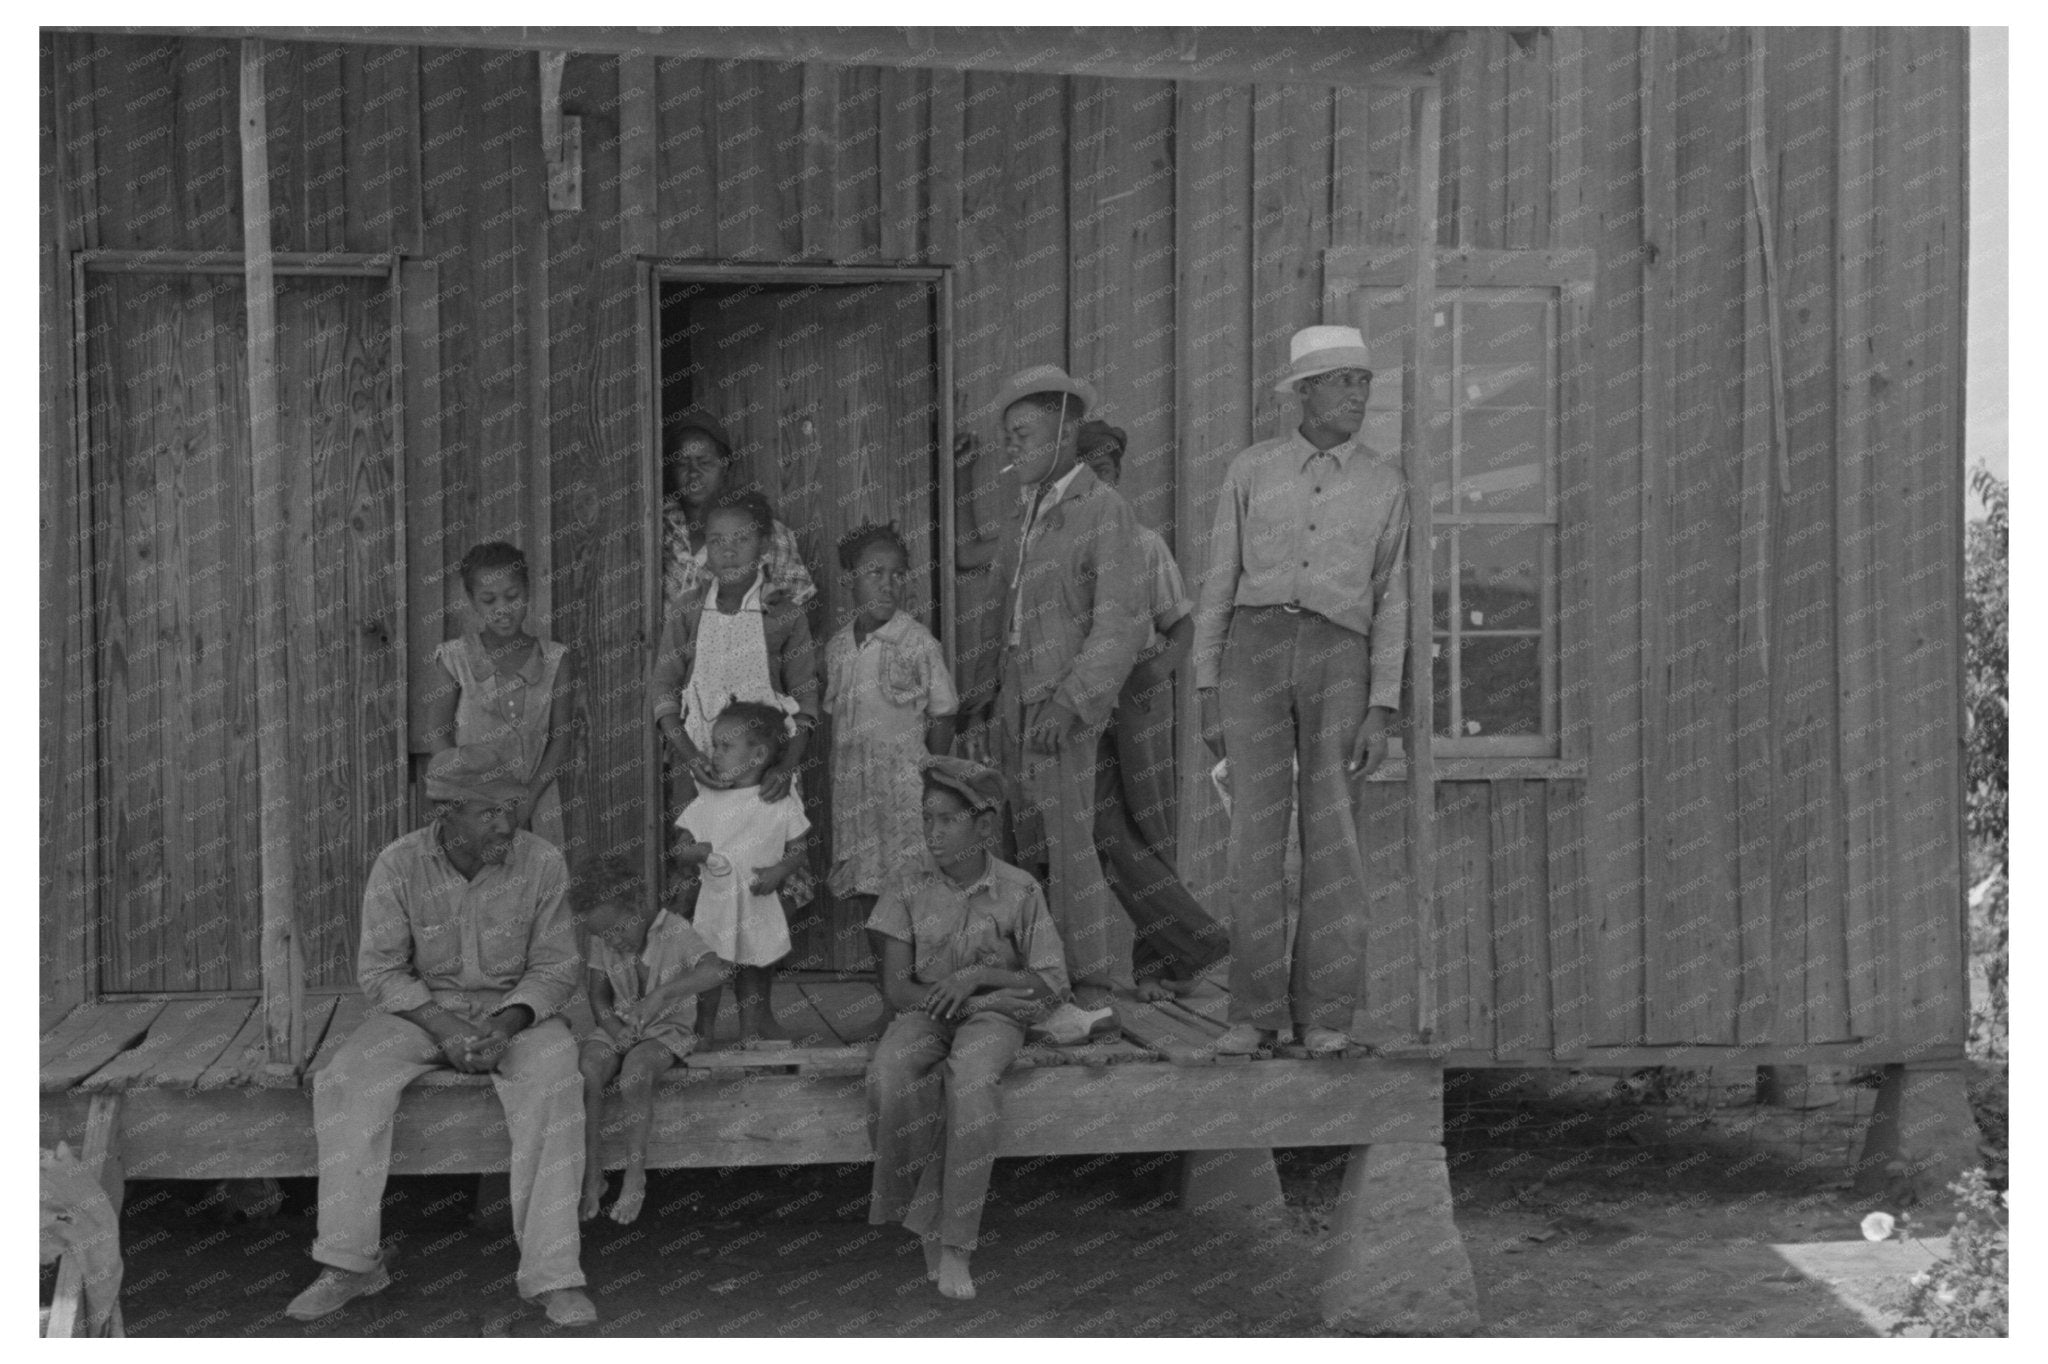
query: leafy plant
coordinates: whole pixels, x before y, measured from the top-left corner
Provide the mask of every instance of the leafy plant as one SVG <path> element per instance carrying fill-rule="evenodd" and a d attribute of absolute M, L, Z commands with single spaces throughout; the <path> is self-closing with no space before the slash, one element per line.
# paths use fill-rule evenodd
<path fill-rule="evenodd" d="M 2007 485 L 1981 466 L 1971 471 L 1972 484 L 1986 505 L 1987 515 L 1968 526 L 1964 607 L 1967 825 L 1971 841 L 1970 953 L 1985 979 L 1986 997 L 1982 1007 L 1972 1009 L 1973 1044 L 1978 1054 L 2001 1058 L 2006 1050 L 2008 983 L 2007 805 L 2008 801 L 2008 574 L 2009 510 Z"/>
<path fill-rule="evenodd" d="M 1901 1316 L 1891 1329 L 1895 1336 L 1915 1326 L 1926 1326 L 1934 1337 L 2004 1337 L 2009 1333 L 2008 1240 L 2004 1198 L 1992 1190 L 1982 1170 L 1971 1170 L 1949 1186 L 1958 1199 L 1958 1214 L 1949 1235 L 1947 1257 L 1934 1257 L 1931 1266 L 1912 1277 Z M 1861 1230 L 1867 1239 L 1913 1241 L 1909 1216 L 1874 1212 L 1864 1219 Z"/>

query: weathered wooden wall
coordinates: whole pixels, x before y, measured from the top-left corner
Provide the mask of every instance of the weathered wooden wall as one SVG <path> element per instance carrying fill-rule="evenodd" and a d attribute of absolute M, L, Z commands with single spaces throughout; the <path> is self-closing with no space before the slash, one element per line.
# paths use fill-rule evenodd
<path fill-rule="evenodd" d="M 1587 696 L 1584 777 L 1445 782 L 1439 794 L 1442 1030 L 1460 1046 L 1522 1060 L 1602 1046 L 1869 1039 L 1946 1045 L 1961 1038 L 1957 643 L 1966 62 L 1962 30 L 1558 30 L 1522 50 L 1502 34 L 1475 36 L 1446 74 L 1438 238 L 1445 247 L 1588 247 L 1599 260 L 1590 370 L 1570 392 L 1592 409 L 1590 465 L 1563 470 L 1565 565 L 1578 644 L 1563 679 Z M 537 624 L 579 651 L 584 758 L 567 774 L 572 835 L 593 848 L 637 841 L 645 717 L 636 258 L 953 265 L 955 405 L 963 428 L 989 434 L 988 404 L 1005 372 L 1052 360 L 1091 376 L 1132 440 L 1124 491 L 1199 579 L 1216 486 L 1232 453 L 1289 424 L 1287 401 L 1267 391 L 1293 329 L 1319 318 L 1324 250 L 1398 238 L 1406 197 L 1406 99 L 1362 92 L 999 73 L 571 55 L 563 107 L 584 119 L 584 209 L 546 212 L 536 56 L 529 53 L 278 44 L 268 112 L 277 250 L 398 251 L 427 258 L 405 300 L 406 587 L 413 652 L 459 626 L 462 596 L 446 569 L 478 538 L 518 539 L 543 569 Z M 104 662 L 89 585 L 100 501 L 70 443 L 68 252 L 91 246 L 240 248 L 233 46 L 220 42 L 58 34 L 45 39 L 44 388 L 44 991 L 61 1003 L 84 988 L 106 786 L 91 704 Z M 1220 912 L 1223 825 L 1183 716 L 1183 846 L 1189 874 Z M 1366 935 L 1374 1005 L 1398 1009 L 1419 945 L 1383 888 Z M 1360 817 L 1390 886 L 1402 858 L 1401 786 L 1370 783 Z M 994 515 L 1003 498 L 986 454 L 969 469 L 967 501 Z"/>

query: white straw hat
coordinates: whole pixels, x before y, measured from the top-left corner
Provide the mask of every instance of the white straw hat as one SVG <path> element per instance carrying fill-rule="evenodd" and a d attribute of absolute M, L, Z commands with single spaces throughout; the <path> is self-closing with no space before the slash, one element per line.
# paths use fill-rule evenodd
<path fill-rule="evenodd" d="M 1358 368 L 1372 374 L 1370 355 L 1361 332 L 1357 327 L 1316 325 L 1297 330 L 1290 342 L 1290 363 L 1287 372 L 1274 386 L 1274 392 L 1288 393 L 1299 380 L 1341 369 Z"/>

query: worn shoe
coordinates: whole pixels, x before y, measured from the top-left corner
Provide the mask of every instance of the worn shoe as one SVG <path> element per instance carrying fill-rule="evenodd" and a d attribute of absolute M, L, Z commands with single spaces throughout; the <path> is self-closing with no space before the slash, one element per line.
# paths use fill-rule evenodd
<path fill-rule="evenodd" d="M 332 1267 L 325 1268 L 308 1288 L 295 1297 L 285 1310 L 285 1315 L 295 1320 L 312 1321 L 332 1313 L 356 1298 L 376 1293 L 389 1286 L 390 1280 L 385 1266 L 381 1263 L 369 1271 L 352 1272 Z"/>
<path fill-rule="evenodd" d="M 596 1324 L 598 1317 L 595 1307 L 583 1290 L 574 1286 L 544 1292 L 538 1296 L 551 1323 L 562 1326 L 584 1326 Z"/>
<path fill-rule="evenodd" d="M 1327 1056 L 1339 1054 L 1354 1045 L 1351 1039 L 1343 1032 L 1337 1029 L 1321 1026 L 1309 1026 L 1303 1030 L 1301 1040 L 1303 1048 L 1312 1056 Z"/>
<path fill-rule="evenodd" d="M 1107 1006 L 1094 1010 L 1086 1010 L 1070 1002 L 1064 1002 L 1045 1021 L 1029 1030 L 1028 1037 L 1056 1046 L 1076 1045 L 1118 1033 L 1118 1027 L 1113 1009 Z"/>
<path fill-rule="evenodd" d="M 1213 1042 L 1211 1050 L 1224 1055 L 1251 1055 L 1264 1050 L 1270 1050 L 1275 1044 L 1277 1034 L 1273 1031 L 1259 1028 L 1249 1023 L 1239 1023 L 1231 1026 Z"/>

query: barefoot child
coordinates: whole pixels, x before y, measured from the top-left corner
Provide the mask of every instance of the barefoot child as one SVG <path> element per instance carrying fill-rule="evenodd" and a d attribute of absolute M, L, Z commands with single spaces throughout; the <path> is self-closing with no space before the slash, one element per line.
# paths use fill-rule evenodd
<path fill-rule="evenodd" d="M 655 1080 L 695 1048 L 696 995 L 719 986 L 730 971 L 685 919 L 657 906 L 649 888 L 625 858 L 610 855 L 576 877 L 567 891 L 575 921 L 589 941 L 586 984 L 596 1029 L 580 1041 L 579 1062 L 584 1084 L 586 1159 L 579 1220 L 596 1217 L 607 1184 L 600 1149 L 604 1092 L 616 1079 L 621 1107 L 611 1127 L 625 1126 L 627 1154 L 622 1186 L 610 1214 L 620 1224 L 632 1223 L 640 1212 L 645 1192 L 645 1163 Z"/>
<path fill-rule="evenodd" d="M 424 686 L 422 735 L 427 753 L 478 742 L 517 748 L 526 790 L 520 825 L 560 848 L 564 835 L 556 774 L 571 746 L 570 670 L 565 645 L 526 633 L 530 571 L 524 553 L 512 544 L 495 541 L 476 545 L 465 554 L 457 567 L 481 628 L 437 647 L 432 678 Z"/>
<path fill-rule="evenodd" d="M 945 754 L 952 743 L 957 697 L 939 643 L 919 621 L 899 608 L 909 569 L 909 550 L 893 525 L 867 524 L 843 537 L 837 553 L 851 586 L 857 614 L 827 644 L 825 710 L 832 718 L 832 786 L 833 862 L 830 891 L 864 920 L 891 871 L 927 857 L 918 812 L 921 795 L 920 760 L 926 753 Z"/>
<path fill-rule="evenodd" d="M 788 1039 L 773 1019 L 770 997 L 774 965 L 792 949 L 780 889 L 803 863 L 808 822 L 797 796 L 786 791 L 771 801 L 765 793 L 766 777 L 783 758 L 788 741 L 782 710 L 759 702 L 732 701 L 710 728 L 707 778 L 678 817 L 677 860 L 703 869 L 693 925 L 712 951 L 734 967 L 742 1046 L 787 1045 Z M 719 1002 L 715 987 L 707 998 L 699 1030 L 707 1033 Z"/>
<path fill-rule="evenodd" d="M 886 1029 L 866 1074 L 868 1125 L 875 1156 L 869 1222 L 900 1221 L 923 1241 L 928 1272 L 949 1299 L 975 1296 L 969 1266 L 1000 1136 L 1001 1077 L 1024 1043 L 1026 1024 L 1068 988 L 1062 945 L 1035 878 L 993 856 L 1003 798 L 1001 778 L 993 770 L 963 759 L 933 756 L 924 760 L 922 813 L 931 866 L 904 866 L 887 884 L 866 927 L 879 940 L 884 994 L 899 1012 Z"/>

